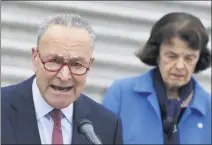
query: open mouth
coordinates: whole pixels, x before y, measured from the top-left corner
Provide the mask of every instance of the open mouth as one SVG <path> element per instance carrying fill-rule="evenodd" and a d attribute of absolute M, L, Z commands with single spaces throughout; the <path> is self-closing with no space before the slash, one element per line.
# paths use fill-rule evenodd
<path fill-rule="evenodd" d="M 70 91 L 73 87 L 74 86 L 68 87 L 63 87 L 52 85 L 51 84 L 52 89 L 56 91 L 66 92 Z"/>

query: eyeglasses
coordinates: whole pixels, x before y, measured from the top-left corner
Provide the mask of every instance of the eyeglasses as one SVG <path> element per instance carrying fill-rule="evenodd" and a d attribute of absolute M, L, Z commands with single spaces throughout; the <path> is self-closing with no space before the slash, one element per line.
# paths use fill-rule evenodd
<path fill-rule="evenodd" d="M 45 61 L 42 59 L 40 54 L 38 51 L 38 55 L 41 61 L 44 66 L 44 67 L 47 71 L 54 72 L 58 72 L 63 66 L 67 65 L 71 73 L 75 75 L 82 75 L 86 74 L 89 69 L 89 67 L 83 65 L 82 63 L 75 61 L 67 63 L 61 60 L 57 59 L 52 59 Z M 94 59 L 90 59 L 90 63 L 92 60 Z"/>

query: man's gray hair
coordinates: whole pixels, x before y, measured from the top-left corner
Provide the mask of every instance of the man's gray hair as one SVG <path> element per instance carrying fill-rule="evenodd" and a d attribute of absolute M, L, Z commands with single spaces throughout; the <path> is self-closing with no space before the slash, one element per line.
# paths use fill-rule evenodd
<path fill-rule="evenodd" d="M 49 18 L 44 19 L 43 23 L 41 24 L 39 29 L 38 32 L 37 42 L 37 46 L 39 46 L 40 40 L 43 35 L 47 29 L 50 25 L 61 25 L 73 27 L 79 28 L 83 28 L 87 30 L 90 35 L 92 42 L 93 47 L 94 49 L 95 34 L 93 29 L 91 25 L 85 20 L 80 17 L 80 15 L 73 13 L 69 14 L 60 14 L 53 16 L 47 17 Z"/>

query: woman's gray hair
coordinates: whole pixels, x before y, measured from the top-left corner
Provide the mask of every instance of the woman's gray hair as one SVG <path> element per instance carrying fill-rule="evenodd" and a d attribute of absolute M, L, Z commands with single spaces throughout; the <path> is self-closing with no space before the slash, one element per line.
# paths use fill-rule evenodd
<path fill-rule="evenodd" d="M 80 15 L 72 13 L 70 14 L 60 14 L 53 16 L 47 17 L 49 18 L 44 19 L 43 23 L 40 26 L 38 32 L 37 42 L 37 46 L 39 46 L 40 40 L 43 35 L 47 29 L 50 25 L 61 25 L 73 27 L 79 28 L 83 28 L 87 30 L 90 35 L 92 41 L 92 45 L 94 49 L 95 34 L 94 31 L 92 27 L 87 21 L 80 17 Z"/>

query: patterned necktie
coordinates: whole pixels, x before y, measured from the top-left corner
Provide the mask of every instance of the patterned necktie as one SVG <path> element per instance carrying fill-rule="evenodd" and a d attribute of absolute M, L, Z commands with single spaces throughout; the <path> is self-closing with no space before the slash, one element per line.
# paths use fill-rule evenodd
<path fill-rule="evenodd" d="M 62 130 L 61 125 L 61 120 L 62 116 L 61 118 L 62 115 L 61 110 L 57 109 L 53 109 L 50 113 L 51 116 L 54 122 L 54 124 L 52 136 L 52 144 L 63 144 Z"/>

